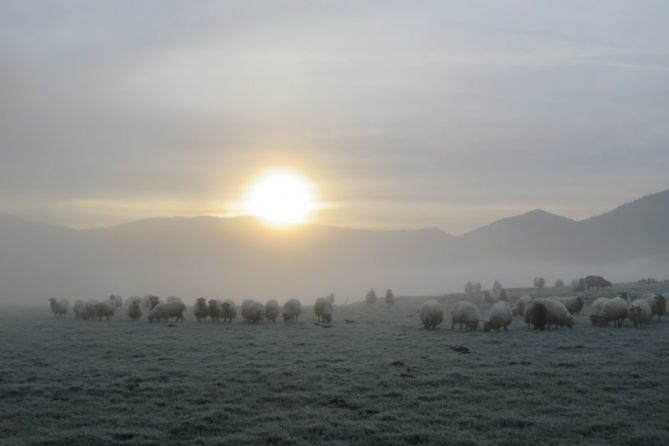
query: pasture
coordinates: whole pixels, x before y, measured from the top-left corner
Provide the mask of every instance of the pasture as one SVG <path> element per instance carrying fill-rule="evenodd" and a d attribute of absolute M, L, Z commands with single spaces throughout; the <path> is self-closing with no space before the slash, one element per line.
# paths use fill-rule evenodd
<path fill-rule="evenodd" d="M 423 330 L 417 312 L 425 298 L 399 297 L 393 306 L 360 304 L 336 305 L 332 326 L 316 326 L 312 307 L 305 307 L 299 321 L 292 323 L 197 323 L 189 310 L 186 323 L 171 325 L 128 320 L 122 313 L 110 321 L 78 321 L 70 314 L 61 321 L 51 316 L 46 302 L 41 309 L 3 308 L 0 313 L 0 445 L 276 444 L 281 445 L 348 444 L 531 445 L 669 445 L 669 318 L 635 330 L 628 320 L 622 329 L 593 327 L 588 320 L 589 302 L 577 317 L 574 329 L 529 331 L 520 319 L 515 319 L 507 333 L 450 331 L 450 307 L 466 295 L 439 296 L 448 316 L 436 330 Z M 588 293 L 590 299 L 625 289 L 634 294 L 669 291 L 669 282 L 654 284 L 627 284 Z M 542 290 L 541 294 L 572 294 L 568 288 Z M 472 353 L 466 354 L 452 350 L 449 346 L 466 346 Z M 485 317 L 489 304 L 477 303 Z M 515 297 L 528 290 L 510 290 Z"/>

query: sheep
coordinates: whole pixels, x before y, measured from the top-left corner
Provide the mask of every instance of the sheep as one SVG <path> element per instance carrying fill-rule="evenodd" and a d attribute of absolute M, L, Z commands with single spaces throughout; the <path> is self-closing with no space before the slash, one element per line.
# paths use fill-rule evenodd
<path fill-rule="evenodd" d="M 499 301 L 492 306 L 489 312 L 487 320 L 484 323 L 484 329 L 486 332 L 492 330 L 500 331 L 502 328 L 506 331 L 508 326 L 511 322 L 513 317 L 511 307 L 506 301 Z"/>
<path fill-rule="evenodd" d="M 454 330 L 456 323 L 459 324 L 459 329 L 463 329 L 463 325 L 467 331 L 475 331 L 478 327 L 480 316 L 479 310 L 473 303 L 465 301 L 461 301 L 456 303 L 451 313 L 452 315 L 452 325 L 451 329 Z"/>
<path fill-rule="evenodd" d="M 138 298 L 137 300 L 132 300 L 130 304 L 127 309 L 127 314 L 130 319 L 135 320 L 141 318 L 142 314 L 142 309 L 141 302 Z"/>
<path fill-rule="evenodd" d="M 223 310 L 221 302 L 218 300 L 212 299 L 208 301 L 208 315 L 212 321 L 218 322 L 222 316 L 222 312 Z"/>
<path fill-rule="evenodd" d="M 601 310 L 604 304 L 610 300 L 610 298 L 604 297 L 599 297 L 592 303 L 591 308 L 591 312 L 590 319 L 593 325 L 599 325 L 601 322 Z"/>
<path fill-rule="evenodd" d="M 262 322 L 265 317 L 265 306 L 258 302 L 253 300 L 248 299 L 243 301 L 241 307 L 241 312 L 243 319 L 248 322 L 255 323 Z"/>
<path fill-rule="evenodd" d="M 652 320 L 653 313 L 652 310 L 651 305 L 646 299 L 642 298 L 641 299 L 637 299 L 631 302 L 628 307 L 628 317 L 633 323 L 634 327 L 639 326 L 641 329 L 647 323 Z"/>
<path fill-rule="evenodd" d="M 236 304 L 232 301 L 228 299 L 223 301 L 222 306 L 222 317 L 225 322 L 230 322 L 237 317 L 237 308 Z"/>
<path fill-rule="evenodd" d="M 555 326 L 555 328 L 566 326 L 572 328 L 574 321 L 574 317 L 562 302 L 548 298 L 539 298 L 534 301 L 541 303 L 546 309 L 546 326 L 550 328 L 551 324 Z"/>
<path fill-rule="evenodd" d="M 568 310 L 572 315 L 576 315 L 580 312 L 584 305 L 584 298 L 580 296 L 569 296 L 567 297 L 550 297 L 548 298 L 563 303 Z"/>
<path fill-rule="evenodd" d="M 53 313 L 55 317 L 61 318 L 67 314 L 69 307 L 69 302 L 65 299 L 59 299 L 52 298 L 48 299 L 51 312 Z"/>
<path fill-rule="evenodd" d="M 275 322 L 277 317 L 279 316 L 280 310 L 280 306 L 276 300 L 269 300 L 265 305 L 265 316 L 268 321 Z"/>
<path fill-rule="evenodd" d="M 609 322 L 613 322 L 615 327 L 622 327 L 624 321 L 628 315 L 628 304 L 627 300 L 619 296 L 608 300 L 610 301 L 605 302 L 601 309 L 599 320 L 602 325 L 608 325 Z"/>
<path fill-rule="evenodd" d="M 96 316 L 99 321 L 104 317 L 107 320 L 114 316 L 116 309 L 117 301 L 110 299 L 106 300 L 108 301 L 97 302 L 94 306 Z"/>
<path fill-rule="evenodd" d="M 198 322 L 206 321 L 209 314 L 209 308 L 205 298 L 198 298 L 195 303 L 193 310 L 193 314 Z"/>
<path fill-rule="evenodd" d="M 375 304 L 377 300 L 377 296 L 374 290 L 370 290 L 366 295 L 365 298 L 365 302 L 368 304 Z"/>
<path fill-rule="evenodd" d="M 520 316 L 524 315 L 525 309 L 527 305 L 533 298 L 529 295 L 524 295 L 517 299 L 514 304 L 512 308 L 512 312 L 513 316 Z"/>
<path fill-rule="evenodd" d="M 295 299 L 291 299 L 284 304 L 282 313 L 284 321 L 290 321 L 297 320 L 301 313 L 301 304 L 299 300 Z"/>
<path fill-rule="evenodd" d="M 160 302 L 160 298 L 157 296 L 150 295 L 146 295 L 142 298 L 144 310 L 149 311 L 153 310 Z"/>
<path fill-rule="evenodd" d="M 186 310 L 186 305 L 182 302 L 163 302 L 156 305 L 151 311 L 148 316 L 148 320 L 151 322 L 169 321 L 171 318 L 175 318 L 175 322 L 184 322 L 184 313 Z"/>
<path fill-rule="evenodd" d="M 423 304 L 420 311 L 420 317 L 425 329 L 433 329 L 442 323 L 443 319 L 443 310 L 439 302 L 433 299 L 430 299 Z"/>
<path fill-rule="evenodd" d="M 649 304 L 651 308 L 653 317 L 654 315 L 658 315 L 658 320 L 661 320 L 662 315 L 666 314 L 667 303 L 667 299 L 663 295 L 659 294 L 645 294 L 643 297 Z"/>
<path fill-rule="evenodd" d="M 395 297 L 391 289 L 389 289 L 386 291 L 385 298 L 385 303 L 389 305 L 390 305 L 394 304 L 395 300 Z"/>
<path fill-rule="evenodd" d="M 333 306 L 332 301 L 328 298 L 320 298 L 315 301 L 314 310 L 315 314 L 319 322 L 331 323 L 332 319 L 333 310 Z"/>
<path fill-rule="evenodd" d="M 528 326 L 528 328 L 532 327 L 536 330 L 540 330 L 543 331 L 546 327 L 547 320 L 548 310 L 543 303 L 532 300 L 528 302 L 524 307 L 524 314 L 523 312 L 524 319 Z"/>

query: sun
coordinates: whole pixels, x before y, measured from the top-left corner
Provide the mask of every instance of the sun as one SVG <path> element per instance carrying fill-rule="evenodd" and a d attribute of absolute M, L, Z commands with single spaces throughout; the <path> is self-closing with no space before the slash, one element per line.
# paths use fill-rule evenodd
<path fill-rule="evenodd" d="M 245 206 L 247 212 L 277 226 L 290 226 L 307 222 L 311 214 L 317 207 L 315 192 L 312 184 L 297 174 L 287 171 L 274 171 L 265 174 L 255 183 L 251 186 Z"/>

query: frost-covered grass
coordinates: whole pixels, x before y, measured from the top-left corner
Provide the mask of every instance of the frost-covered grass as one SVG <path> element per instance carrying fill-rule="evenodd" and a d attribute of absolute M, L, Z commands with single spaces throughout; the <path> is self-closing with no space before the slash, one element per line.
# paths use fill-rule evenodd
<path fill-rule="evenodd" d="M 582 445 L 669 445 L 669 317 L 642 330 L 632 328 L 628 321 L 623 329 L 592 327 L 588 321 L 589 305 L 578 317 L 574 330 L 528 331 L 520 320 L 515 320 L 508 332 L 495 333 L 450 331 L 450 319 L 433 331 L 422 330 L 417 312 L 423 298 L 399 298 L 395 306 L 357 304 L 336 308 L 334 324 L 328 328 L 314 325 L 313 309 L 306 307 L 299 323 L 231 324 L 196 323 L 190 314 L 186 322 L 175 327 L 117 318 L 109 322 L 79 321 L 70 316 L 61 320 L 49 316 L 46 302 L 43 310 L 3 309 L 0 318 L 0 444 L 102 445 L 107 444 L 323 444 Z M 650 288 L 646 285 L 630 284 L 616 287 L 640 293 Z M 464 354 L 448 349 L 449 345 L 466 345 L 472 353 Z M 441 298 L 447 310 L 461 294 Z M 659 283 L 654 289 L 669 292 L 669 283 Z M 614 292 L 607 290 L 590 293 L 592 297 Z M 481 305 L 483 317 L 490 305 Z M 511 290 L 516 296 L 526 290 Z"/>

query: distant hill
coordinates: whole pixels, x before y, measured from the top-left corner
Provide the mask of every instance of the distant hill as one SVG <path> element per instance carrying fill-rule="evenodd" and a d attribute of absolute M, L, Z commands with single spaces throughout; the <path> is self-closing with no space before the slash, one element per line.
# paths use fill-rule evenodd
<path fill-rule="evenodd" d="M 549 283 L 559 277 L 567 280 L 590 273 L 602 274 L 613 280 L 626 280 L 664 274 L 669 276 L 669 190 L 639 199 L 602 215 L 578 222 L 539 210 L 497 221 L 456 238 L 436 228 L 401 231 L 373 231 L 314 225 L 276 231 L 251 218 L 155 218 L 106 228 L 79 230 L 27 221 L 7 215 L 0 215 L 0 297 L 2 301 L 41 301 L 47 297 L 98 298 L 110 293 L 176 295 L 187 297 L 280 298 L 298 297 L 308 302 L 320 295 L 335 293 L 342 302 L 346 296 L 358 301 L 370 287 L 382 292 L 391 287 L 398 294 L 432 294 L 460 289 L 467 280 L 481 281 L 488 287 L 495 278 L 508 286 L 526 286 L 535 275 L 545 276 Z"/>

